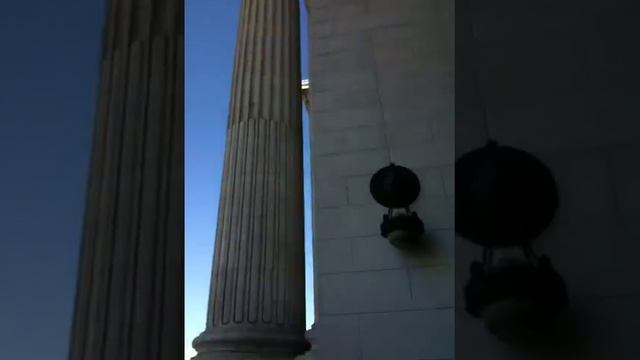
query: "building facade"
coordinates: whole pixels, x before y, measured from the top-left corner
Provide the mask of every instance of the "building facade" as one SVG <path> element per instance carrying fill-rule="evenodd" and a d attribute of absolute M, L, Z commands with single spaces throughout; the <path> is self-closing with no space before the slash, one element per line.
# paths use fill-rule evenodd
<path fill-rule="evenodd" d="M 640 327 L 638 284 L 628 277 L 636 268 L 637 233 L 635 226 L 638 171 L 625 157 L 638 151 L 632 135 L 638 132 L 610 116 L 633 110 L 629 84 L 615 70 L 603 72 L 602 64 L 614 62 L 608 40 L 616 38 L 613 30 L 587 30 L 588 25 L 617 10 L 584 5 L 574 8 L 553 8 L 540 2 L 524 2 L 521 8 L 507 1 L 484 2 L 437 0 L 306 0 L 309 16 L 310 82 L 304 84 L 304 99 L 310 114 L 315 304 L 315 325 L 307 334 L 313 349 L 299 358 L 320 360 L 533 359 L 566 359 L 576 355 L 586 359 L 638 359 L 633 333 Z M 531 353 L 513 349 L 490 334 L 482 321 L 467 314 L 463 295 L 472 262 L 482 257 L 482 249 L 455 235 L 454 167 L 457 157 L 485 145 L 490 140 L 521 149 L 537 157 L 552 171 L 561 202 L 551 226 L 532 244 L 538 252 L 548 255 L 569 288 L 570 306 L 560 324 L 565 335 L 552 349 Z M 381 233 L 380 225 L 387 210 L 373 200 L 369 186 L 373 174 L 391 163 L 407 167 L 416 174 L 422 187 L 419 197 L 411 206 L 425 224 L 426 252 L 398 251 Z M 290 90 L 299 84 L 298 58 L 290 46 L 298 40 L 295 29 L 265 38 L 284 42 L 276 48 L 288 50 L 283 72 L 265 73 L 260 61 L 250 62 L 240 52 L 236 57 L 236 77 L 250 84 L 274 81 L 275 89 L 284 84 L 294 103 L 301 103 L 300 93 Z M 290 22 L 298 16 L 294 1 L 277 1 L 259 8 L 253 0 L 245 0 L 242 28 L 239 49 L 250 48 L 271 29 L 258 15 L 268 9 Z M 238 352 L 253 339 L 249 313 L 238 312 L 233 341 L 241 340 L 241 346 L 216 347 L 216 336 L 200 338 L 202 359 L 219 350 Z M 233 110 L 261 121 L 260 109 L 248 105 L 285 101 L 267 92 L 245 90 L 235 85 L 235 100 L 247 98 L 252 101 L 231 104 Z M 289 352 L 279 353 L 285 358 L 299 352 L 300 326 L 267 327 L 260 340 L 273 341 L 289 333 Z M 231 250 L 238 260 L 216 261 L 217 276 L 233 268 L 239 275 L 251 268 L 249 246 Z M 219 298 L 210 304 L 209 335 L 228 325 L 216 323 L 216 308 L 228 300 Z M 287 211 L 279 212 L 300 227 L 299 202 L 292 201 Z M 300 291 L 303 279 L 284 276 L 290 289 Z M 220 223 L 243 235 L 243 227 L 221 216 Z M 239 160 L 253 170 L 263 168 L 258 160 Z M 251 212 L 235 216 L 255 222 L 261 213 Z M 298 251 L 286 258 L 299 266 L 303 255 Z M 304 305 L 294 301 L 288 311 L 299 315 Z M 290 236 L 292 246 L 300 250 L 300 233 Z M 222 232 L 216 246 L 231 246 L 224 241 L 232 238 Z M 298 141 L 299 131 L 283 135 L 286 141 Z M 234 303 L 244 299 L 231 292 L 228 298 Z M 284 120 L 299 123 L 299 112 Z M 298 168 L 279 173 L 299 176 Z M 247 304 L 252 304 L 254 293 L 247 292 Z M 275 306 L 288 300 L 274 296 Z M 285 190 L 271 191 L 287 199 Z M 251 140 L 243 145 L 230 145 L 251 149 Z M 250 244 L 250 236 L 235 239 Z M 272 65 L 284 60 L 275 54 Z M 213 299 L 219 295 L 214 281 Z M 266 184 L 278 175 L 268 174 Z M 252 357 L 264 350 L 253 348 Z"/>
<path fill-rule="evenodd" d="M 454 359 L 454 310 L 455 302 L 453 177 L 454 153 L 454 1 L 388 0 L 309 0 L 310 119 L 316 321 L 312 332 L 313 359 Z M 380 224 L 387 209 L 376 203 L 369 192 L 369 183 L 373 174 L 392 162 L 410 169 L 417 174 L 421 184 L 421 193 L 411 208 L 424 221 L 428 250 L 421 254 L 405 253 L 395 248 L 380 233 Z"/>

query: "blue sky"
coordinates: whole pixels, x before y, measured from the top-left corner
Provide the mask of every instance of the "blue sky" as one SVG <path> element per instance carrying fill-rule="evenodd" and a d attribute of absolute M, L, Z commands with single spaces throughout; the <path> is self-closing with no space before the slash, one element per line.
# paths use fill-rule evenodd
<path fill-rule="evenodd" d="M 0 266 L 0 359 L 66 359 L 68 351 L 85 197 L 97 88 L 104 1 L 70 0 L 55 2 L 48 0 L 27 0 L 23 1 L 3 1 L 0 13 L 0 145 Z"/>
<path fill-rule="evenodd" d="M 225 134 L 237 29 L 239 17 L 240 0 L 187 0 L 186 5 L 185 38 L 185 105 L 185 303 L 185 357 L 192 355 L 191 342 L 204 328 L 209 289 L 225 140 Z M 305 170 L 305 231 L 307 294 L 307 327 L 313 323 L 311 236 L 310 187 L 308 144 L 308 119 L 305 112 L 304 120 Z M 302 76 L 307 79 L 306 13 L 302 4 Z"/>

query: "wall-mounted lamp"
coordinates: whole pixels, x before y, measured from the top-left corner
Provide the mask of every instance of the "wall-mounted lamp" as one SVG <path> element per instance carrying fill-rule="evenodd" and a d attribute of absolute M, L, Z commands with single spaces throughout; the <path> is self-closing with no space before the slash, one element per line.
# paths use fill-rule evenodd
<path fill-rule="evenodd" d="M 424 225 L 416 213 L 411 211 L 409 206 L 418 198 L 420 191 L 420 183 L 418 177 L 410 169 L 390 163 L 390 165 L 381 169 L 372 176 L 370 183 L 370 193 L 377 202 L 388 209 L 388 213 L 383 216 L 383 221 L 381 225 L 381 234 L 398 248 L 408 250 L 418 246 L 420 239 L 424 233 Z"/>
<path fill-rule="evenodd" d="M 558 202 L 557 188 L 551 172 L 541 161 L 526 152 L 491 141 L 485 147 L 469 152 L 457 160 L 455 170 L 456 208 L 456 233 L 485 249 L 482 261 L 474 261 L 471 267 L 471 278 L 465 288 L 466 309 L 469 314 L 484 320 L 489 330 L 501 339 L 514 343 L 526 344 L 550 330 L 556 317 L 568 306 L 567 289 L 562 277 L 556 272 L 547 256 L 536 256 L 531 247 L 531 242 L 545 230 L 554 218 Z M 522 248 L 524 258 L 506 258 L 494 263 L 493 259 L 494 249 L 511 247 Z"/>

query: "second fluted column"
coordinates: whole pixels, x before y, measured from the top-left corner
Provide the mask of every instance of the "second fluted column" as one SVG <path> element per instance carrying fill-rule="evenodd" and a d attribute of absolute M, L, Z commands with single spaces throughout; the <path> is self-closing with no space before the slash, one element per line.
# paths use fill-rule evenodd
<path fill-rule="evenodd" d="M 216 240 L 206 329 L 194 342 L 194 348 L 198 351 L 197 360 L 271 358 L 291 359 L 309 346 L 304 338 L 305 324 L 303 168 L 302 153 L 302 107 L 300 69 L 299 5 L 297 0 L 243 0 L 236 51 Z"/>

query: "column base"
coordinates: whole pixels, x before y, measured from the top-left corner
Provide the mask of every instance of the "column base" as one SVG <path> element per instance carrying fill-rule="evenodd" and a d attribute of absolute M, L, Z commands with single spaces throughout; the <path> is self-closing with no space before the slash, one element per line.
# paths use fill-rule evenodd
<path fill-rule="evenodd" d="M 193 341 L 193 347 L 199 353 L 191 360 L 256 360 L 260 359 L 279 360 L 291 360 L 309 350 L 310 344 L 304 337 L 304 332 L 299 335 L 288 333 L 275 333 L 270 329 L 258 329 L 254 328 L 244 329 L 240 328 L 228 329 L 221 327 L 211 329 L 204 332 Z"/>

